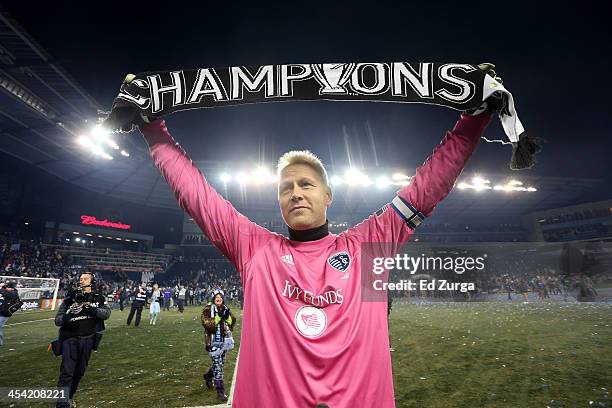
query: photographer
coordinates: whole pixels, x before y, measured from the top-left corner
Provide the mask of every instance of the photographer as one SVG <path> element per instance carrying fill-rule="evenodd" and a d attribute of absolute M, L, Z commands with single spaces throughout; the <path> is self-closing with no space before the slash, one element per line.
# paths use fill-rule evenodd
<path fill-rule="evenodd" d="M 4 342 L 3 327 L 7 320 L 11 317 L 13 313 L 20 309 L 20 308 L 23 303 L 20 299 L 14 282 L 9 282 L 0 287 L 0 346 L 3 346 Z"/>
<path fill-rule="evenodd" d="M 55 318 L 55 324 L 60 327 L 58 340 L 62 359 L 57 387 L 64 387 L 69 388 L 69 402 L 57 401 L 57 407 L 69 407 L 74 406 L 73 398 L 79 383 L 85 372 L 92 350 L 96 350 L 101 339 L 101 334 L 104 329 L 104 321 L 110 317 L 111 311 L 103 295 L 94 293 L 92 287 L 96 280 L 91 272 L 83 272 L 80 277 L 78 286 L 72 288 L 59 309 Z"/>

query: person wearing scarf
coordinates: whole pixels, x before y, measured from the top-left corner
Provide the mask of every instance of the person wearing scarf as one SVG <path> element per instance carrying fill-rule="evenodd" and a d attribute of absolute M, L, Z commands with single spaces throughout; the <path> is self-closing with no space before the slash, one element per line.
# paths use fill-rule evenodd
<path fill-rule="evenodd" d="M 250 220 L 214 189 L 169 131 L 165 121 L 129 106 L 115 105 L 109 117 L 109 123 L 128 131 L 137 125 L 148 144 L 153 162 L 169 185 L 178 203 L 193 219 L 207 237 L 229 260 L 240 274 L 244 292 L 244 321 L 241 332 L 240 360 L 236 370 L 232 406 L 237 407 L 394 407 L 395 403 L 388 334 L 386 292 L 372 287 L 373 272 L 366 260 L 368 244 L 380 244 L 386 257 L 392 257 L 408 242 L 419 225 L 452 190 L 457 179 L 475 150 L 493 115 L 501 116 L 516 144 L 515 168 L 527 168 L 532 164 L 533 154 L 531 142 L 519 141 L 523 129 L 511 107 L 510 96 L 497 98 L 491 94 L 484 102 L 482 93 L 464 111 L 433 152 L 416 171 L 410 182 L 388 198 L 387 204 L 358 224 L 336 235 L 328 230 L 327 211 L 333 200 L 333 192 L 323 163 L 312 152 L 296 150 L 281 155 L 277 169 L 279 210 L 288 228 L 288 236 L 272 232 Z M 215 302 L 204 310 L 202 322 L 207 332 L 206 342 L 213 361 L 213 375 L 220 399 L 224 398 L 221 366 L 225 355 L 221 340 L 234 319 L 225 307 L 222 294 L 215 293 Z M 481 73 L 477 80 L 501 88 L 495 74 Z M 407 135 L 407 139 L 398 149 L 411 150 L 411 138 L 423 135 Z M 343 84 L 337 77 L 326 76 L 335 84 Z M 167 95 L 178 96 L 178 84 Z M 306 89 L 307 95 L 316 95 L 316 89 Z M 148 84 L 143 81 L 135 83 L 142 89 Z M 378 333 L 374 337 L 363 333 Z"/>
<path fill-rule="evenodd" d="M 231 336 L 231 331 L 235 325 L 237 320 L 224 301 L 224 292 L 220 289 L 215 289 L 212 294 L 212 301 L 203 310 L 201 316 L 201 322 L 205 332 L 205 346 L 212 360 L 212 365 L 204 375 L 206 382 L 207 388 L 213 388 L 213 379 L 217 394 L 218 401 L 227 401 L 227 397 L 225 393 L 223 374 L 225 360 L 227 351 L 225 344 L 226 337 Z"/>

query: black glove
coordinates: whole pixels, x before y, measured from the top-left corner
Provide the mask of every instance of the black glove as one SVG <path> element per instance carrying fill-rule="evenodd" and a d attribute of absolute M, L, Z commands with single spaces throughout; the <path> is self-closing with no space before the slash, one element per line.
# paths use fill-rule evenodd
<path fill-rule="evenodd" d="M 210 345 L 206 345 L 205 348 L 206 351 L 209 352 L 213 349 L 212 348 Z"/>
<path fill-rule="evenodd" d="M 116 98 L 113 102 L 110 114 L 102 121 L 102 126 L 115 132 L 128 133 L 157 118 L 143 115 L 141 111 L 122 99 Z M 121 91 L 129 90 L 130 87 L 135 87 L 131 83 L 136 77 L 132 74 L 127 74 L 120 88 Z"/>
<path fill-rule="evenodd" d="M 230 313 L 229 308 L 225 307 L 224 307 L 222 311 L 219 314 L 220 318 L 225 321 L 226 320 L 230 317 Z"/>
<path fill-rule="evenodd" d="M 475 116 L 484 112 L 488 115 L 491 115 L 495 113 L 500 114 L 509 115 L 507 95 L 502 92 L 495 92 L 484 101 L 479 107 L 465 111 L 464 113 L 471 116 Z M 497 75 L 496 71 L 494 69 L 495 65 L 491 63 L 481 63 L 477 67 L 486 74 L 490 76 L 500 83 L 503 82 L 501 77 Z"/>
<path fill-rule="evenodd" d="M 84 309 L 87 315 L 88 314 L 90 316 L 95 316 L 97 312 L 97 307 L 93 307 L 89 305 L 87 305 Z"/>
<path fill-rule="evenodd" d="M 132 132 L 146 123 L 139 110 L 133 107 L 129 106 L 120 107 L 114 106 L 111 112 L 106 119 L 103 120 L 102 126 L 114 131 L 112 132 L 127 133 Z"/>

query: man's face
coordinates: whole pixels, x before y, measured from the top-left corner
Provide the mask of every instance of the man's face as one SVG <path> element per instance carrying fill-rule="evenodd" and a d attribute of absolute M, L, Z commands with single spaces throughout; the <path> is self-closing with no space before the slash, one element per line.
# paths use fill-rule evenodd
<path fill-rule="evenodd" d="M 304 230 L 318 227 L 324 224 L 326 220 L 326 211 L 332 201 L 331 193 L 320 176 L 311 166 L 304 164 L 293 164 L 285 168 L 281 173 L 279 184 L 279 203 L 282 215 L 284 220 L 289 227 L 295 230 Z"/>
<path fill-rule="evenodd" d="M 89 274 L 82 274 L 80 277 L 79 282 L 79 284 L 81 287 L 88 286 L 84 289 L 86 293 L 91 291 L 91 286 L 89 286 L 91 284 L 92 276 Z"/>

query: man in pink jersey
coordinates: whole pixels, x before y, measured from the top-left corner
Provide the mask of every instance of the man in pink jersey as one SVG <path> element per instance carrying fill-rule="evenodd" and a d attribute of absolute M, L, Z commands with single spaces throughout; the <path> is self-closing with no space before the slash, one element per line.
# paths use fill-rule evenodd
<path fill-rule="evenodd" d="M 408 240 L 417 226 L 451 190 L 489 122 L 492 108 L 482 113 L 463 114 L 432 154 L 416 172 L 409 185 L 404 187 L 381 209 L 359 224 L 338 235 L 328 233 L 326 212 L 333 199 L 325 169 L 317 157 L 308 151 L 293 151 L 281 156 L 278 168 L 278 197 L 281 213 L 288 226 L 288 237 L 271 232 L 249 220 L 213 189 L 185 152 L 169 133 L 163 120 L 154 120 L 139 126 L 149 146 L 153 160 L 173 191 L 179 204 L 239 271 L 244 289 L 244 310 L 239 359 L 232 406 L 240 408 L 247 407 L 395 407 L 387 322 L 387 302 L 365 302 L 362 298 L 361 254 L 364 243 L 389 243 L 396 249 Z"/>

